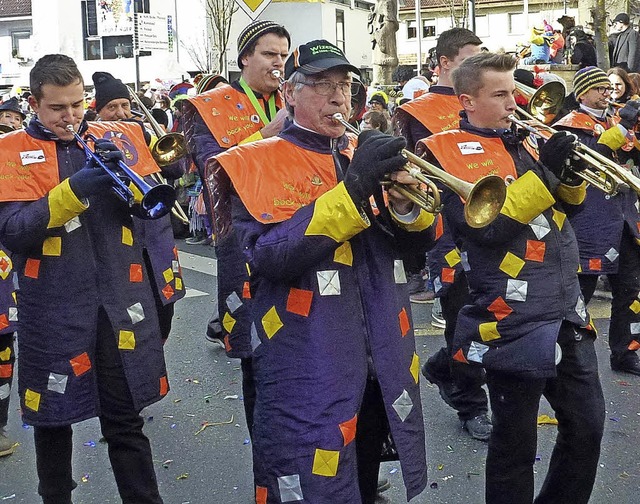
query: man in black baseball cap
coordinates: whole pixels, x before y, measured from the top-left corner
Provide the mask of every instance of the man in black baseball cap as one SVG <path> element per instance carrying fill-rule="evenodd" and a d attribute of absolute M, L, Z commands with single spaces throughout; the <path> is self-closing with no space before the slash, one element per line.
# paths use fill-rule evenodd
<path fill-rule="evenodd" d="M 630 19 L 627 13 L 618 13 L 612 21 L 612 32 L 609 38 L 609 47 L 612 67 L 620 67 L 629 72 L 640 72 L 640 35 L 630 24 Z"/>
<path fill-rule="evenodd" d="M 406 140 L 371 131 L 360 134 L 354 154 L 355 138 L 345 134 L 345 125 L 333 117 L 337 114 L 348 120 L 360 85 L 352 80 L 359 72 L 339 48 L 324 39 L 297 46 L 285 63 L 284 93 L 291 120 L 277 136 L 231 149 L 210 159 L 203 178 L 213 196 L 215 211 L 221 222 L 232 222 L 232 226 L 218 228 L 217 241 L 229 240 L 231 228 L 251 271 L 242 296 L 251 297 L 251 341 L 256 387 L 255 420 L 253 425 L 254 469 L 257 502 L 326 502 L 374 504 L 378 490 L 378 473 L 383 446 L 391 431 L 402 469 L 408 500 L 420 493 L 427 484 L 423 424 L 418 383 L 419 366 L 408 315 L 409 298 L 400 256 L 429 244 L 434 217 L 393 189 L 388 190 L 389 203 L 386 207 L 380 182 L 389 175 L 402 184 L 416 182 L 402 167 L 407 162 L 400 152 Z M 234 311 L 221 319 L 228 327 L 240 312 L 237 292 L 225 301 Z M 371 208 L 372 196 L 377 203 L 380 222 Z"/>

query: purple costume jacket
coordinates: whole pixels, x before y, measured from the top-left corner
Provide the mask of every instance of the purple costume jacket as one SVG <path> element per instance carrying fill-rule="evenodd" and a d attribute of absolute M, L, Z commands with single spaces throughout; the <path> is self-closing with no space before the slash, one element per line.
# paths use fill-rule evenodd
<path fill-rule="evenodd" d="M 93 363 L 95 352 L 98 309 L 105 309 L 120 350 L 125 373 L 136 408 L 140 409 L 158 400 L 168 392 L 168 385 L 154 293 L 150 277 L 155 274 L 145 264 L 144 250 L 152 244 L 164 248 L 166 255 L 148 252 L 157 266 L 161 256 L 170 258 L 156 275 L 158 288 L 165 302 L 171 302 L 185 295 L 172 236 L 167 233 L 144 242 L 127 206 L 111 193 L 89 199 L 89 207 L 84 206 L 69 189 L 67 179 L 85 165 L 85 153 L 75 142 L 55 141 L 54 151 L 57 159 L 44 161 L 57 164 L 60 183 L 34 201 L 5 202 L 0 205 L 0 239 L 10 249 L 19 279 L 18 303 L 21 311 L 18 329 L 20 336 L 19 387 L 24 421 L 32 425 L 45 426 L 69 425 L 100 414 Z M 34 119 L 25 132 L 15 133 L 30 136 L 44 146 L 54 142 L 50 134 Z M 11 140 L 0 138 L 3 149 L 11 149 Z"/>
<path fill-rule="evenodd" d="M 337 141 L 290 125 L 278 137 L 233 148 L 215 159 L 228 172 L 241 198 L 232 197 L 234 228 L 239 235 L 251 273 L 252 342 L 257 390 L 254 429 L 254 465 L 258 502 L 334 502 L 355 504 L 360 501 L 356 466 L 355 425 L 368 375 L 378 377 L 392 434 L 398 452 L 409 500 L 421 492 L 427 483 L 422 409 L 418 381 L 420 368 L 414 340 L 406 279 L 401 258 L 402 252 L 424 250 L 432 242 L 432 216 L 422 211 L 413 227 L 388 221 L 384 231 L 377 221 L 362 218 L 342 184 L 342 167 L 348 164 L 346 136 Z M 283 187 L 292 189 L 291 200 L 281 199 L 282 205 L 291 205 L 283 219 L 281 211 L 256 215 L 248 212 L 256 198 L 276 206 Z M 324 193 L 298 208 L 295 198 L 324 183 Z M 254 192 L 241 188 L 243 177 L 260 177 Z M 260 165 L 280 158 L 282 170 L 260 170 Z M 333 186 L 317 173 L 332 174 Z M 243 168 L 229 173 L 230 164 Z"/>

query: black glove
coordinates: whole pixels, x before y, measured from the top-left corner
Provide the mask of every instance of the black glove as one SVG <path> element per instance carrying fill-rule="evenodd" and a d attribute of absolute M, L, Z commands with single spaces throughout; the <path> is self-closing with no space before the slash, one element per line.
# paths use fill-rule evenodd
<path fill-rule="evenodd" d="M 571 155 L 576 140 L 575 136 L 565 131 L 558 131 L 551 136 L 539 149 L 539 162 L 560 180 L 564 180 L 568 173 L 568 165 L 567 161 Z"/>
<path fill-rule="evenodd" d="M 376 130 L 367 130 L 359 135 L 357 148 L 345 176 L 344 183 L 348 192 L 356 206 L 365 207 L 369 198 L 379 187 L 381 182 L 387 174 L 398 170 L 408 161 L 399 153 L 406 145 L 406 140 L 401 137 L 394 137 L 381 133 Z"/>
<path fill-rule="evenodd" d="M 640 114 L 640 101 L 634 100 L 630 100 L 619 110 L 620 124 L 628 130 L 633 130 L 638 121 L 638 118 Z"/>
<path fill-rule="evenodd" d="M 84 167 L 69 178 L 69 183 L 72 190 L 76 196 L 80 199 L 86 198 L 90 196 L 108 194 L 114 183 L 112 178 L 97 162 L 92 156 L 87 161 Z M 118 169 L 117 164 L 118 160 L 124 160 L 123 154 L 111 141 L 104 139 L 96 139 L 94 150 L 96 156 L 115 173 Z"/>
<path fill-rule="evenodd" d="M 113 184 L 113 179 L 104 169 L 94 166 L 93 160 L 88 160 L 84 167 L 69 178 L 69 183 L 72 190 L 79 199 L 83 199 L 93 195 L 108 194 Z"/>

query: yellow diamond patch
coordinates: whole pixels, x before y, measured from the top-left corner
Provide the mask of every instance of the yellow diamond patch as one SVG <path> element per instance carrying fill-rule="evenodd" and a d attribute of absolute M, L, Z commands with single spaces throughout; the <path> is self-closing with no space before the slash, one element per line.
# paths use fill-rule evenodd
<path fill-rule="evenodd" d="M 43 242 L 42 253 L 45 256 L 61 256 L 61 244 L 62 240 L 61 237 L 49 237 Z"/>
<path fill-rule="evenodd" d="M 174 278 L 174 274 L 172 269 L 170 268 L 169 268 L 163 272 L 163 276 L 165 280 L 166 284 L 167 283 L 171 282 Z"/>
<path fill-rule="evenodd" d="M 412 359 L 412 361 L 410 367 L 410 371 L 413 377 L 415 382 L 418 383 L 419 377 L 420 364 L 419 360 L 419 356 L 414 352 Z"/>
<path fill-rule="evenodd" d="M 453 267 L 460 262 L 461 259 L 458 250 L 454 248 L 444 256 L 447 262 L 450 267 Z"/>
<path fill-rule="evenodd" d="M 6 350 L 0 351 L 0 361 L 4 361 L 5 362 L 9 360 L 11 356 L 11 349 L 9 348 L 4 349 Z"/>
<path fill-rule="evenodd" d="M 339 451 L 335 451 L 316 449 L 314 459 L 312 473 L 317 475 L 330 477 L 334 477 L 337 473 L 339 458 Z"/>
<path fill-rule="evenodd" d="M 275 333 L 283 327 L 283 324 L 276 310 L 274 305 L 264 316 L 262 319 L 262 324 L 265 332 L 268 338 L 271 339 Z"/>
<path fill-rule="evenodd" d="M 334 254 L 334 262 L 342 263 L 348 266 L 352 266 L 353 262 L 353 255 L 351 247 L 350 242 L 345 242 L 337 248 Z"/>
<path fill-rule="evenodd" d="M 516 278 L 525 264 L 525 261 L 510 252 L 507 252 L 499 267 L 499 269 L 513 278 Z"/>
<path fill-rule="evenodd" d="M 122 243 L 125 245 L 132 246 L 133 244 L 133 237 L 132 230 L 129 228 L 123 225 L 122 230 Z"/>
<path fill-rule="evenodd" d="M 228 333 L 231 333 L 236 323 L 236 319 L 233 318 L 230 314 L 231 313 L 226 312 L 223 318 L 223 326 Z"/>
<path fill-rule="evenodd" d="M 126 330 L 120 330 L 119 333 L 118 348 L 121 350 L 134 350 L 136 345 L 135 337 L 134 332 Z"/>
<path fill-rule="evenodd" d="M 181 278 L 177 277 L 175 279 L 175 286 L 176 290 L 182 290 L 183 288 L 183 283 Z"/>
<path fill-rule="evenodd" d="M 566 214 L 557 210 L 553 207 L 553 215 L 552 219 L 556 224 L 559 230 L 562 230 L 564 223 L 566 219 Z"/>
<path fill-rule="evenodd" d="M 24 400 L 25 407 L 26 407 L 36 412 L 39 410 L 40 401 L 41 397 L 41 394 L 26 388 Z"/>
<path fill-rule="evenodd" d="M 632 311 L 636 314 L 640 313 L 640 303 L 637 299 L 633 301 L 629 307 L 631 310 Z"/>
<path fill-rule="evenodd" d="M 479 329 L 480 335 L 483 341 L 487 342 L 492 340 L 499 339 L 501 336 L 497 329 L 497 322 L 491 322 L 487 323 L 483 323 L 479 325 Z"/>

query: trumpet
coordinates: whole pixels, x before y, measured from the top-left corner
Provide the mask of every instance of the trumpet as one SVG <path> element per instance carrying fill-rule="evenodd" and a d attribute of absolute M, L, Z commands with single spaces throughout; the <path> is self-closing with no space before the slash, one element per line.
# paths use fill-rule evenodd
<path fill-rule="evenodd" d="M 457 178 L 404 148 L 401 152 L 408 162 L 403 167 L 411 176 L 426 186 L 426 190 L 406 186 L 388 180 L 383 184 L 396 190 L 429 213 L 437 213 L 441 211 L 440 193 L 434 180 L 441 182 L 464 200 L 464 217 L 468 225 L 473 228 L 481 228 L 487 226 L 498 216 L 506 198 L 506 187 L 503 179 L 496 175 L 489 175 L 480 179 L 474 184 Z M 340 112 L 332 115 L 334 121 L 341 124 L 354 134 L 359 134 L 360 130 L 344 119 Z"/>
<path fill-rule="evenodd" d="M 609 195 L 613 196 L 621 191 L 625 192 L 630 188 L 640 195 L 640 179 L 603 155 L 581 143 L 577 143 L 571 153 L 589 166 L 583 171 L 574 171 L 575 175 Z M 531 123 L 519 119 L 513 114 L 509 116 L 510 120 L 518 126 L 543 139 L 547 139 L 558 131 L 539 121 L 527 112 L 518 107 L 517 112 L 528 119 Z M 550 135 L 545 135 L 542 131 L 546 131 Z"/>
<path fill-rule="evenodd" d="M 174 132 L 170 133 L 166 133 L 161 127 L 150 112 L 142 102 L 134 90 L 127 86 L 127 88 L 133 101 L 138 105 L 140 112 L 131 111 L 136 115 L 142 115 L 149 124 L 157 138 L 156 142 L 150 150 L 153 158 L 160 168 L 174 163 L 188 154 L 187 144 L 184 135 Z M 189 219 L 178 202 L 176 200 L 172 213 L 185 224 L 189 224 Z M 161 184 L 167 183 L 160 174 L 153 173 L 151 176 L 156 183 Z"/>
<path fill-rule="evenodd" d="M 125 179 L 129 181 L 143 194 L 140 206 L 145 216 L 150 219 L 158 219 L 170 212 L 175 201 L 176 197 L 174 188 L 167 184 L 158 184 L 154 186 L 149 185 L 144 179 L 119 159 L 118 168 L 124 175 L 116 173 L 94 152 L 70 124 L 65 128 L 71 132 L 78 143 L 84 149 L 87 159 L 91 159 L 113 179 L 113 190 L 130 208 L 135 202 L 134 194 Z M 97 139 L 92 134 L 87 137 L 95 143 Z"/>

